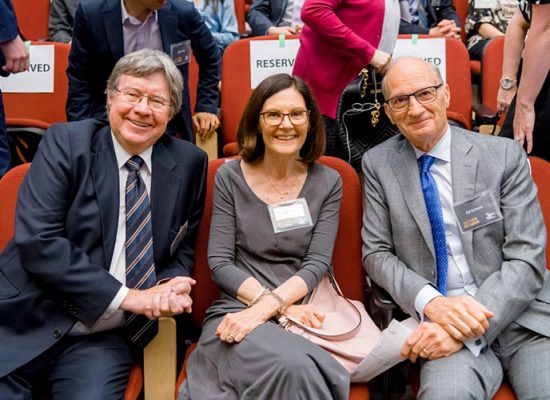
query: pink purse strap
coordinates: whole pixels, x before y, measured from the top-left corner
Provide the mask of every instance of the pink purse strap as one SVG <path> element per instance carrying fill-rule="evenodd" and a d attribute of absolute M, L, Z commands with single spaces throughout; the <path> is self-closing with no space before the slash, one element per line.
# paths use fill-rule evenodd
<path fill-rule="evenodd" d="M 323 279 L 327 279 L 329 284 L 334 290 L 334 295 L 344 299 L 350 310 L 353 313 L 357 320 L 352 329 L 337 333 L 330 333 L 325 330 L 309 327 L 304 325 L 299 321 L 290 316 L 280 318 L 280 324 L 285 327 L 289 324 L 294 324 L 304 331 L 310 334 L 315 335 L 323 339 L 336 341 L 348 339 L 355 336 L 361 327 L 362 319 L 362 315 L 358 308 L 348 299 L 344 296 L 332 274 L 327 272 L 327 273 Z M 313 291 L 308 302 L 311 303 L 317 293 L 318 285 Z"/>

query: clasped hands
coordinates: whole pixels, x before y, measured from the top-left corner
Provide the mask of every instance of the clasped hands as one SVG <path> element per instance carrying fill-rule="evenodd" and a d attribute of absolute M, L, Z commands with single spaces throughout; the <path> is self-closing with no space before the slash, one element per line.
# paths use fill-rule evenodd
<path fill-rule="evenodd" d="M 127 295 L 121 304 L 120 309 L 138 314 L 142 314 L 146 316 L 150 319 L 156 319 L 162 316 L 171 316 L 180 314 L 184 312 L 190 313 L 192 310 L 192 300 L 190 296 L 191 289 L 195 282 L 192 278 L 180 276 L 172 279 L 166 282 L 143 290 L 135 289 L 130 289 Z"/>
<path fill-rule="evenodd" d="M 460 350 L 464 346 L 464 341 L 484 335 L 489 327 L 489 319 L 495 315 L 472 297 L 467 295 L 451 297 L 438 296 L 429 302 L 424 309 L 424 314 L 432 322 L 422 322 L 406 340 L 401 350 L 401 356 L 415 362 L 420 357 L 432 360 L 450 355 Z"/>
<path fill-rule="evenodd" d="M 241 311 L 226 314 L 219 325 L 216 330 L 216 335 L 223 341 L 230 343 L 237 343 L 243 340 L 245 336 L 254 329 L 268 320 L 275 314 L 272 312 L 278 308 L 278 303 L 267 295 L 263 300 L 255 305 Z M 306 326 L 316 328 L 320 328 L 323 322 L 325 315 L 317 310 L 314 305 L 306 304 L 301 305 L 291 305 L 286 309 L 285 316 L 291 317 Z"/>
<path fill-rule="evenodd" d="M 429 34 L 435 36 L 448 37 L 452 37 L 459 40 L 461 39 L 460 34 L 461 28 L 457 26 L 454 20 L 443 19 L 434 27 L 429 30 Z"/>

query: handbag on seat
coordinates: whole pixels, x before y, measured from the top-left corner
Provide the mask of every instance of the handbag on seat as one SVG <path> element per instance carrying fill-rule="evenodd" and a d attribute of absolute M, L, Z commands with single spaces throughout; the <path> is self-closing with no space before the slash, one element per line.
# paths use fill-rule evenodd
<path fill-rule="evenodd" d="M 383 107 L 384 99 L 381 89 L 381 77 L 371 65 L 361 71 L 347 86 L 340 97 L 337 109 L 337 120 L 339 137 L 348 156 L 347 160 L 357 172 L 361 170 L 361 159 L 364 153 L 369 149 L 391 137 L 399 133 L 398 128 L 392 124 L 385 112 Z"/>
<path fill-rule="evenodd" d="M 348 370 L 351 374 L 377 343 L 382 333 L 368 315 L 363 304 L 359 301 L 347 299 L 342 293 L 332 274 L 327 273 L 316 288 L 312 292 L 306 302 L 315 306 L 317 310 L 325 314 L 321 328 L 314 328 L 306 326 L 296 319 L 290 316 L 279 318 L 280 324 L 288 331 L 302 336 L 320 346 L 327 351 Z"/>

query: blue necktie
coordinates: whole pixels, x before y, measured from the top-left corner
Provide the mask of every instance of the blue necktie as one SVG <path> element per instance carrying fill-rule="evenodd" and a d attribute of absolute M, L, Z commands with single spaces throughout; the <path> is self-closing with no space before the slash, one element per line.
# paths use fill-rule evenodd
<path fill-rule="evenodd" d="M 437 279 L 437 287 L 440 293 L 446 296 L 446 289 L 448 266 L 448 257 L 446 245 L 446 237 L 441 205 L 438 191 L 436 183 L 431 174 L 430 169 L 435 159 L 432 156 L 424 155 L 419 158 L 420 170 L 420 177 L 425 204 L 431 227 L 435 253 L 436 257 Z"/>
<path fill-rule="evenodd" d="M 153 245 L 151 215 L 149 200 L 145 185 L 140 175 L 140 169 L 144 162 L 140 156 L 133 156 L 125 165 L 129 172 L 126 185 L 126 241 L 125 245 L 126 257 L 126 287 L 133 289 L 144 289 L 154 286 L 156 281 L 153 251 Z M 145 346 L 155 335 L 157 331 L 155 321 L 150 320 L 143 315 L 129 314 L 126 321 L 126 327 L 131 341 L 141 347 Z"/>

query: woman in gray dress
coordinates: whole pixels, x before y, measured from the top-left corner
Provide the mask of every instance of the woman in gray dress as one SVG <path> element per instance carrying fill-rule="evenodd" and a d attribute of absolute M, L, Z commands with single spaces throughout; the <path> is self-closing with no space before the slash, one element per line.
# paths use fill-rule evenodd
<path fill-rule="evenodd" d="M 279 74 L 266 79 L 253 92 L 240 124 L 238 138 L 242 160 L 233 160 L 220 167 L 216 176 L 208 258 L 213 278 L 222 289 L 222 295 L 208 310 L 197 349 L 193 352 L 187 366 L 187 379 L 181 386 L 180 399 L 207 400 L 256 399 L 348 399 L 350 374 L 329 353 L 300 336 L 289 333 L 278 325 L 277 317 L 292 315 L 312 327 L 320 327 L 325 316 L 310 305 L 300 304 L 305 295 L 313 290 L 330 267 L 337 227 L 342 188 L 340 176 L 337 172 L 314 161 L 324 152 L 326 135 L 319 110 L 311 91 L 300 78 Z"/>

